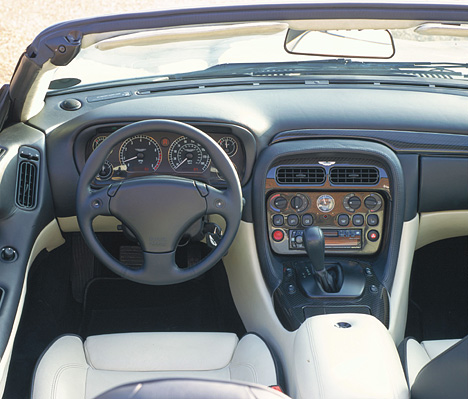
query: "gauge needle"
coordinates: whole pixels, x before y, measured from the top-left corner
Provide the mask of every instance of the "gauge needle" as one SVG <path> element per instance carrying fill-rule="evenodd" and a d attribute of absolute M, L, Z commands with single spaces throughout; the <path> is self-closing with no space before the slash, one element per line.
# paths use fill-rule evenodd
<path fill-rule="evenodd" d="M 184 162 L 186 162 L 188 158 L 185 158 L 175 169 L 175 170 L 179 168 Z"/>
<path fill-rule="evenodd" d="M 126 163 L 133 160 L 139 158 L 136 156 L 133 157 L 123 161 L 123 163 Z"/>

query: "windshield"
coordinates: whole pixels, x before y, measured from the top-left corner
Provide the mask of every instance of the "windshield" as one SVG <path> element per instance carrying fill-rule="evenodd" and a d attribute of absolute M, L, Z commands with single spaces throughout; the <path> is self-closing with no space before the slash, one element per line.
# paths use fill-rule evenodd
<path fill-rule="evenodd" d="M 430 24 L 420 23 L 405 29 L 389 29 L 394 50 L 388 59 L 382 59 L 370 48 L 364 56 L 354 58 L 345 54 L 315 55 L 295 54 L 289 51 L 285 42 L 290 26 L 283 22 L 271 22 L 187 27 L 155 30 L 125 34 L 99 41 L 83 48 L 70 64 L 56 69 L 51 88 L 58 89 L 78 85 L 97 84 L 112 81 L 129 80 L 160 81 L 215 77 L 258 76 L 274 76 L 272 69 L 282 76 L 319 75 L 347 75 L 351 70 L 353 75 L 374 76 L 403 76 L 416 79 L 444 79 L 465 80 L 468 74 L 466 66 L 468 51 L 468 27 L 461 25 Z M 310 47 L 326 48 L 325 36 L 341 36 L 345 48 L 358 47 L 372 40 L 359 40 L 344 29 L 340 35 L 321 29 L 322 36 L 315 35 Z M 334 62 L 339 67 L 330 67 Z M 371 28 L 370 33 L 379 31 Z"/>

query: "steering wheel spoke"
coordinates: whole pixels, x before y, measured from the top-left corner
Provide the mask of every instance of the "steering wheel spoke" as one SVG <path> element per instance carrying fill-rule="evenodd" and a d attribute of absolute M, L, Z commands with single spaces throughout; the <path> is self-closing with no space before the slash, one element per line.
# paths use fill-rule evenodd
<path fill-rule="evenodd" d="M 83 215 L 83 219 L 92 222 L 93 219 L 98 216 L 110 216 L 111 214 L 109 206 L 110 201 L 110 197 L 108 194 L 108 188 L 103 188 L 98 190 L 86 190 L 88 191 L 83 197 L 80 202 L 80 208 L 78 211 Z"/>
<path fill-rule="evenodd" d="M 207 191 L 208 193 L 205 197 L 206 202 L 207 206 L 206 215 L 215 214 L 222 215 L 224 219 L 229 220 L 235 215 L 237 215 L 242 212 L 242 203 L 237 197 L 233 195 L 232 191 L 228 189 L 224 190 L 220 190 L 216 188 L 211 186 L 207 186 Z"/>

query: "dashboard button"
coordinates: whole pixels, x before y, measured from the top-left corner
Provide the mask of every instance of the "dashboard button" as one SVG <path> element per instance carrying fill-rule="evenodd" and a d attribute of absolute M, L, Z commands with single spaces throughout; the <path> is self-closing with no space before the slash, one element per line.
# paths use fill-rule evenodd
<path fill-rule="evenodd" d="M 361 206 L 361 199 L 358 197 L 357 196 L 353 196 L 348 200 L 348 204 L 351 209 L 356 210 L 360 208 Z"/>
<path fill-rule="evenodd" d="M 305 226 L 309 226 L 313 225 L 314 220 L 312 215 L 310 214 L 304 214 L 302 217 L 302 225 Z"/>
<path fill-rule="evenodd" d="M 297 226 L 299 223 L 299 219 L 298 215 L 292 214 L 287 217 L 287 221 L 289 226 Z"/>
<path fill-rule="evenodd" d="M 380 209 L 382 205 L 382 201 L 381 197 L 375 194 L 370 194 L 369 196 L 365 198 L 364 203 L 367 209 L 368 209 L 374 212 L 379 210 Z"/>
<path fill-rule="evenodd" d="M 276 215 L 273 215 L 273 225 L 276 226 L 282 226 L 284 223 L 284 219 L 283 215 L 278 214 L 274 214 Z"/>
<path fill-rule="evenodd" d="M 379 238 L 379 234 L 376 230 L 372 230 L 368 232 L 367 237 L 370 241 L 374 242 L 378 240 Z"/>
<path fill-rule="evenodd" d="M 273 239 L 273 240 L 278 242 L 283 240 L 284 236 L 284 234 L 282 230 L 275 230 L 272 235 Z"/>
<path fill-rule="evenodd" d="M 362 226 L 364 223 L 364 219 L 363 215 L 357 214 L 353 216 L 352 221 L 354 226 Z"/>
<path fill-rule="evenodd" d="M 340 214 L 338 217 L 338 224 L 341 226 L 347 226 L 349 223 L 350 219 L 348 215 L 346 214 Z"/>
<path fill-rule="evenodd" d="M 304 203 L 303 199 L 299 196 L 297 196 L 297 195 L 293 197 L 291 201 L 291 206 L 296 210 L 300 209 L 303 205 Z"/>
<path fill-rule="evenodd" d="M 283 196 L 279 196 L 274 199 L 274 206 L 278 209 L 282 209 L 286 208 L 287 204 L 287 202 L 286 198 L 282 197 Z"/>
<path fill-rule="evenodd" d="M 378 215 L 372 214 L 367 217 L 367 224 L 370 226 L 377 226 L 379 223 L 379 219 Z"/>

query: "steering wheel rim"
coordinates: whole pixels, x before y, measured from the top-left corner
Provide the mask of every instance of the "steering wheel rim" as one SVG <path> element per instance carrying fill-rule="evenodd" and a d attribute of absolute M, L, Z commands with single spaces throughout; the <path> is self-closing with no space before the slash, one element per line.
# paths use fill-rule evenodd
<path fill-rule="evenodd" d="M 242 192 L 239 179 L 233 164 L 218 144 L 209 136 L 195 127 L 180 122 L 156 119 L 136 122 L 121 128 L 113 133 L 96 148 L 88 159 L 82 171 L 78 182 L 76 200 L 77 218 L 84 240 L 98 259 L 111 270 L 123 277 L 140 283 L 154 285 L 165 285 L 183 282 L 198 277 L 212 267 L 224 256 L 235 237 L 240 223 L 242 212 Z M 209 185 L 192 179 L 163 175 L 134 178 L 115 183 L 97 190 L 92 189 L 92 183 L 114 147 L 129 137 L 156 131 L 161 131 L 182 135 L 194 140 L 204 147 L 225 180 L 228 187 L 224 190 L 219 190 Z M 175 253 L 180 235 L 189 225 L 203 216 L 210 214 L 219 214 L 225 219 L 226 227 L 222 240 L 208 255 L 197 264 L 188 268 L 179 268 L 175 262 Z M 93 220 L 100 215 L 117 217 L 134 233 L 143 249 L 143 266 L 137 270 L 129 268 L 113 257 L 102 245 L 97 238 L 92 227 Z M 146 209 L 162 207 L 163 218 L 158 219 L 152 211 L 149 216 Z M 175 219 L 179 225 L 171 225 L 171 218 Z"/>

